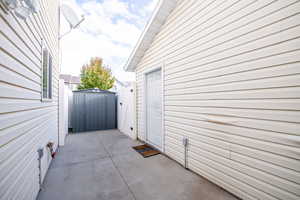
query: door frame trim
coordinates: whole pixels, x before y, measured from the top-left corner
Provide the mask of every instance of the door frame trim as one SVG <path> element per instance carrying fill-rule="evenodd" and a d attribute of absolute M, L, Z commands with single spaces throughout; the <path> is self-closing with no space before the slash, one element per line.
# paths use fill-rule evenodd
<path fill-rule="evenodd" d="M 144 101 L 142 101 L 143 103 L 143 123 L 144 125 L 143 130 L 145 134 L 145 142 L 146 142 L 160 150 L 161 152 L 165 152 L 165 137 L 164 118 L 164 64 L 160 65 L 157 65 L 159 66 L 149 68 L 143 72 L 143 92 L 142 97 Z M 161 147 L 159 147 L 153 144 L 148 140 L 147 127 L 147 85 L 146 78 L 147 74 L 153 72 L 161 70 L 161 99 L 162 117 L 161 121 L 162 135 L 162 142 Z"/>

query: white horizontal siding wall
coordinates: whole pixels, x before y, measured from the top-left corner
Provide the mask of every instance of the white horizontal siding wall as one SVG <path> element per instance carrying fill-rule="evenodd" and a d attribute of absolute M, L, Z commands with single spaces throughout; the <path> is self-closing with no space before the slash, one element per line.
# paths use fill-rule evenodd
<path fill-rule="evenodd" d="M 140 139 L 145 139 L 144 126 L 143 73 L 149 69 L 164 65 L 164 109 L 165 153 L 182 164 L 185 156 L 182 141 L 183 136 L 190 138 L 190 144 L 188 152 L 188 167 L 243 199 L 284 200 L 293 200 L 300 199 L 300 1 L 294 0 L 275 1 L 269 0 L 203 0 L 199 1 L 191 0 L 184 0 L 179 3 L 155 38 L 152 44 L 137 67 L 137 121 L 138 135 Z"/>
<path fill-rule="evenodd" d="M 58 141 L 58 83 L 59 63 L 58 56 L 59 46 L 58 42 L 59 26 L 58 0 L 41 0 L 41 9 L 38 14 L 34 14 L 24 21 L 18 18 L 12 13 L 7 14 L 2 6 L 0 6 L 0 199 L 19 199 L 34 200 L 39 190 L 39 178 L 38 157 L 37 150 L 43 146 L 45 154 L 42 161 L 42 177 L 44 177 L 52 158 L 46 148 L 46 144 L 51 141 L 57 145 Z M 53 57 L 53 100 L 50 102 L 41 102 L 41 37 L 47 45 Z"/>

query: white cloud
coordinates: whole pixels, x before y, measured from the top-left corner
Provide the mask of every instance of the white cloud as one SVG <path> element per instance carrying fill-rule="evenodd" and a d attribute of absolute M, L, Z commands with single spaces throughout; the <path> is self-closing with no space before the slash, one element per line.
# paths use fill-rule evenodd
<path fill-rule="evenodd" d="M 144 9 L 146 12 L 151 13 L 153 11 L 159 0 L 153 0 L 149 2 L 148 5 L 145 6 Z"/>
<path fill-rule="evenodd" d="M 88 62 L 91 57 L 95 57 L 97 56 L 103 58 L 105 63 L 109 65 L 113 70 L 120 67 L 116 65 L 121 63 L 114 63 L 115 58 L 120 58 L 124 60 L 128 57 L 129 53 L 128 48 L 115 44 L 109 40 L 106 36 L 100 35 L 96 37 L 86 34 L 79 30 L 74 30 L 71 34 L 64 38 L 63 44 L 61 49 L 62 51 L 62 64 L 63 68 L 62 73 L 70 73 L 75 75 L 80 73 L 80 67 L 84 64 Z"/>
<path fill-rule="evenodd" d="M 149 3 L 145 5 L 145 6 L 140 9 L 139 8 L 139 12 L 140 16 L 146 17 L 150 16 L 153 11 L 155 8 L 155 7 L 159 1 L 160 0 L 152 0 L 147 2 Z"/>
<path fill-rule="evenodd" d="M 95 1 L 89 1 L 82 4 L 82 8 L 86 14 L 86 20 L 82 27 L 82 29 L 88 33 L 88 34 L 92 34 L 96 36 L 100 34 L 104 34 L 114 42 L 122 43 L 127 45 L 131 45 L 136 42 L 136 38 L 140 35 L 140 30 L 133 23 L 129 23 L 130 20 L 134 21 L 140 17 L 134 14 L 129 11 L 129 6 L 127 3 L 117 0 L 107 0 L 102 3 Z"/>
<path fill-rule="evenodd" d="M 104 14 L 106 17 L 110 17 L 121 16 L 128 19 L 134 19 L 138 18 L 138 16 L 134 14 L 129 11 L 129 7 L 128 3 L 123 2 L 118 0 L 107 0 L 100 4 L 99 3 L 97 4 L 102 6 L 102 10 Z"/>
<path fill-rule="evenodd" d="M 136 38 L 138 38 L 140 33 L 140 29 L 139 29 L 133 24 L 128 23 L 128 22 L 121 18 L 114 20 L 117 22 L 113 22 L 109 17 L 109 19 L 100 16 L 95 13 L 92 13 L 87 16 L 85 21 L 82 27 L 82 30 L 86 32 L 87 34 L 91 34 L 95 36 L 100 35 L 105 35 L 112 41 L 125 44 L 126 45 L 132 45 L 136 42 Z"/>
<path fill-rule="evenodd" d="M 62 54 L 62 73 L 66 73 L 75 75 L 79 75 L 81 66 L 89 61 L 90 58 L 97 56 L 103 58 L 106 65 L 110 66 L 114 74 L 118 79 L 126 81 L 135 79 L 134 78 L 133 74 L 124 72 L 123 67 L 132 49 L 139 37 L 141 29 L 137 24 L 141 23 L 145 25 L 147 17 L 140 14 L 134 13 L 129 9 L 129 3 L 119 0 L 105 0 L 101 2 L 95 0 L 85 1 L 79 5 L 75 0 L 63 0 L 68 2 L 79 14 L 84 13 L 86 18 L 80 28 L 72 31 L 72 32 L 61 40 Z M 149 12 L 153 7 L 152 3 L 150 3 L 141 8 L 145 12 Z M 63 18 L 61 23 L 63 32 L 67 31 L 68 27 L 66 22 Z M 154 3 L 157 0 L 153 0 Z"/>

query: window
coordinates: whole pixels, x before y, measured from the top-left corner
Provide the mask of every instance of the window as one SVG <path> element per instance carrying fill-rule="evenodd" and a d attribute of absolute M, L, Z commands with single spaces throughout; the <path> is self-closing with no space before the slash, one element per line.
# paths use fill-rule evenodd
<path fill-rule="evenodd" d="M 47 48 L 43 47 L 42 54 L 42 100 L 51 100 L 52 98 L 52 57 Z"/>

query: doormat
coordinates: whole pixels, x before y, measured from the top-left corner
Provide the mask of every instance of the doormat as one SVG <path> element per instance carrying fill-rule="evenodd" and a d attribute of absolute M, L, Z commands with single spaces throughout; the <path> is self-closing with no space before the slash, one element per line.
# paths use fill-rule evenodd
<path fill-rule="evenodd" d="M 150 146 L 146 144 L 142 145 L 131 147 L 134 149 L 139 153 L 145 158 L 159 154 L 160 154 L 160 152 Z"/>

